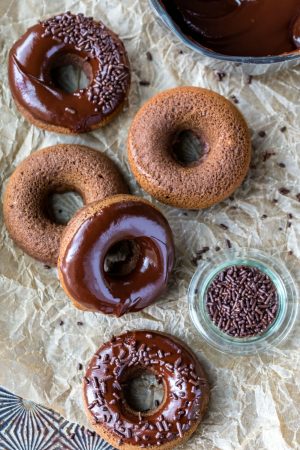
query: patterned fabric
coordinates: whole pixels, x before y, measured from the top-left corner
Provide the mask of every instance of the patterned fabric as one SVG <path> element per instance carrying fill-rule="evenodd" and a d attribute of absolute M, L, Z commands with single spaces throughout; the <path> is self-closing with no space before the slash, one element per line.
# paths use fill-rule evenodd
<path fill-rule="evenodd" d="M 83 427 L 68 421 L 58 414 L 51 410 L 21 398 L 0 387 L 0 450 L 114 450 L 111 446 L 94 433 Z"/>

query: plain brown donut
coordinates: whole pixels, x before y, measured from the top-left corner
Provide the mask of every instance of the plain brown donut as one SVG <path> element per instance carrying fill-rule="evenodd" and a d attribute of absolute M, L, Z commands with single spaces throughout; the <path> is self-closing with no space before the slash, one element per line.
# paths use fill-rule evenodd
<path fill-rule="evenodd" d="M 206 208 L 229 197 L 241 183 L 245 177 L 249 167 L 251 155 L 251 145 L 250 136 L 247 125 L 242 115 L 234 105 L 222 96 L 212 91 L 196 87 L 181 87 L 162 92 L 149 100 L 139 111 L 134 119 L 130 129 L 128 140 L 128 157 L 131 168 L 142 188 L 164 203 L 183 208 L 190 208 L 195 209 Z M 202 142 L 205 150 L 203 155 L 199 161 L 191 166 L 186 166 L 179 163 L 174 157 L 172 146 L 178 135 L 184 131 L 192 131 Z"/>
<path fill-rule="evenodd" d="M 72 191 L 77 192 L 82 198 L 85 204 L 117 194 L 127 193 L 128 189 L 121 174 L 115 165 L 108 157 L 93 149 L 80 145 L 60 144 L 37 151 L 24 160 L 16 169 L 9 180 L 4 196 L 3 206 L 5 223 L 9 233 L 18 246 L 31 256 L 42 262 L 52 265 L 57 264 L 61 236 L 65 226 L 54 222 L 47 212 L 47 199 L 51 194 Z"/>

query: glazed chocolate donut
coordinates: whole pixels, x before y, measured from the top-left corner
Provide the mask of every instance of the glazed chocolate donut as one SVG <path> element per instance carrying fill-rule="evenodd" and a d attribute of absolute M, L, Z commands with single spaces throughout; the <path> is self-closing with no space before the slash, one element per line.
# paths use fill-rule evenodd
<path fill-rule="evenodd" d="M 166 288 L 171 270 L 174 262 L 174 247 L 172 233 L 167 221 L 161 213 L 147 201 L 137 197 L 126 195 L 118 195 L 87 206 L 79 211 L 70 222 L 66 228 L 61 242 L 58 266 L 58 271 L 61 283 L 66 293 L 78 309 L 99 312 L 120 316 L 126 313 L 139 311 L 154 302 Z M 108 253 L 121 244 L 127 244 L 131 249 L 123 262 L 119 261 L 114 264 L 106 266 Z"/>
<path fill-rule="evenodd" d="M 21 113 L 32 123 L 41 128 L 60 133 L 75 134 L 88 131 L 105 125 L 121 110 L 126 100 L 130 85 L 130 72 L 128 58 L 122 42 L 115 34 L 101 23 L 80 14 L 76 15 L 67 12 L 36 24 L 27 31 L 13 46 L 9 55 L 9 83 L 13 97 Z M 72 93 L 64 92 L 56 83 L 52 73 L 59 68 L 66 65 L 80 66 L 89 80 L 87 88 L 78 90 Z"/>
<path fill-rule="evenodd" d="M 211 91 L 195 87 L 183 87 L 169 90 L 159 94 L 148 101 L 137 114 L 131 126 L 128 141 L 128 155 L 131 168 L 140 185 L 148 192 L 162 202 L 178 207 L 195 209 L 206 208 L 229 197 L 245 178 L 249 167 L 251 155 L 251 146 L 250 137 L 247 125 L 243 117 L 234 105 L 223 97 Z M 202 155 L 194 164 L 185 165 L 178 161 L 174 148 L 186 132 L 191 132 L 202 150 Z"/>
<path fill-rule="evenodd" d="M 208 405 L 209 397 L 209 387 L 205 373 L 196 357 L 188 347 L 176 338 L 163 333 L 151 331 L 132 331 L 122 335 L 101 346 L 90 362 L 83 383 L 84 404 L 88 419 L 97 433 L 117 449 L 152 448 L 159 448 L 163 450 L 169 450 L 186 441 L 196 429 L 201 421 Z M 164 396 L 161 404 L 155 409 L 142 412 L 135 411 L 128 403 L 126 396 L 126 383 L 138 376 L 142 372 L 154 373 L 158 381 L 163 382 Z"/>
<path fill-rule="evenodd" d="M 9 233 L 18 246 L 31 256 L 42 262 L 52 265 L 57 263 L 60 239 L 65 226 L 54 221 L 47 207 L 49 196 L 55 193 L 74 191 L 81 195 L 85 204 L 119 193 L 127 193 L 128 189 L 120 173 L 115 165 L 108 157 L 93 149 L 78 145 L 61 144 L 35 152 L 23 161 L 17 168 L 9 180 L 4 196 L 3 206 L 5 223 Z"/>

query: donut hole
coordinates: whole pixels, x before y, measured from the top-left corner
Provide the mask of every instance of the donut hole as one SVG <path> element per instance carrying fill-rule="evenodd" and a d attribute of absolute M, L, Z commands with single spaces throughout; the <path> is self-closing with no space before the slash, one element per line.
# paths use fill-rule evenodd
<path fill-rule="evenodd" d="M 155 375 L 152 371 L 145 369 L 139 368 L 127 375 L 126 381 L 122 383 L 123 389 L 123 395 L 128 407 L 133 413 L 144 412 L 152 412 L 161 406 L 160 405 L 164 402 L 165 392 L 164 384 Z"/>
<path fill-rule="evenodd" d="M 207 142 L 201 137 L 200 133 L 193 130 L 180 130 L 175 133 L 172 138 L 171 143 L 171 153 L 176 162 L 185 167 L 193 167 L 199 165 L 203 160 L 206 156 L 209 150 Z"/>
<path fill-rule="evenodd" d="M 74 54 L 65 54 L 57 57 L 53 60 L 50 66 L 50 76 L 51 80 L 55 87 L 67 93 L 73 93 L 81 89 L 85 89 L 89 86 L 92 76 L 92 68 L 89 62 Z"/>
<path fill-rule="evenodd" d="M 47 197 L 45 203 L 45 207 L 44 211 L 48 219 L 52 222 L 61 225 L 66 225 L 73 216 L 84 204 L 82 197 L 76 192 L 72 191 L 68 191 L 66 192 L 51 192 Z"/>
<path fill-rule="evenodd" d="M 118 242 L 111 246 L 106 255 L 104 261 L 104 272 L 109 276 L 113 278 L 124 277 L 128 275 L 134 271 L 137 265 L 140 255 L 140 247 L 138 243 L 133 239 L 131 240 L 122 240 Z"/>

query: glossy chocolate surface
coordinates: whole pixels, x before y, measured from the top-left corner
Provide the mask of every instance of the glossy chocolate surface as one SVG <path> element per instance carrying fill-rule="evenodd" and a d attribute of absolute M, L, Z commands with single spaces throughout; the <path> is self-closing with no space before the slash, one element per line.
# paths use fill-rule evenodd
<path fill-rule="evenodd" d="M 295 51 L 300 45 L 299 27 L 296 23 L 300 13 L 300 0 L 161 0 L 167 11 L 186 35 L 197 41 L 203 46 L 221 54 L 233 56 L 273 56 Z"/>
<path fill-rule="evenodd" d="M 64 283 L 71 296 L 85 308 L 89 310 L 120 316 L 127 312 L 139 311 L 154 302 L 165 290 L 174 261 L 174 247 L 172 233 L 167 221 L 158 210 L 143 202 L 129 200 L 110 204 L 88 219 L 80 226 L 70 242 L 60 268 Z M 105 258 L 111 248 L 116 244 L 125 240 L 133 240 L 139 249 L 137 261 L 134 269 L 129 274 L 117 276 L 105 271 Z"/>
<path fill-rule="evenodd" d="M 67 13 L 31 27 L 15 44 L 12 48 L 9 55 L 9 81 L 12 94 L 17 103 L 32 115 L 35 119 L 51 125 L 66 127 L 74 132 L 89 131 L 93 125 L 97 124 L 104 118 L 112 114 L 125 100 L 130 83 L 130 76 L 126 52 L 120 40 L 101 23 L 96 22 L 81 15 L 77 16 Z M 56 85 L 51 74 L 55 68 L 70 64 L 80 66 L 86 73 L 90 82 L 88 87 L 71 93 L 65 92 Z"/>
<path fill-rule="evenodd" d="M 209 388 L 205 374 L 200 364 L 192 352 L 178 340 L 168 335 L 150 331 L 133 331 L 124 334 L 103 345 L 95 354 L 88 367 L 84 381 L 84 399 L 95 425 L 99 423 L 109 431 L 119 443 L 135 445 L 140 448 L 162 445 L 180 438 L 194 426 L 195 422 L 202 418 L 207 406 L 209 394 Z M 140 414 L 129 407 L 124 395 L 125 384 L 141 370 L 151 371 L 164 386 L 164 398 L 161 404 L 155 409 Z"/>

